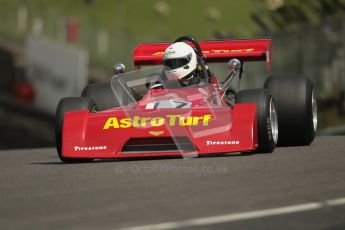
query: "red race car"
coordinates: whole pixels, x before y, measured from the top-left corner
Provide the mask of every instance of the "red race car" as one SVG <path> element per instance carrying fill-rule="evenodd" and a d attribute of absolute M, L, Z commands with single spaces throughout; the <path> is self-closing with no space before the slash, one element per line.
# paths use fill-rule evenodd
<path fill-rule="evenodd" d="M 120 64 L 115 66 L 115 73 L 110 83 L 91 84 L 85 87 L 80 97 L 69 97 L 61 99 L 57 107 L 56 116 L 56 144 L 59 157 L 63 162 L 82 162 L 105 158 L 151 157 L 160 156 L 196 156 L 203 154 L 214 154 L 234 152 L 247 152 L 270 153 L 278 146 L 309 145 L 314 139 L 317 127 L 317 115 L 315 91 L 313 83 L 309 78 L 302 76 L 278 75 L 267 77 L 263 89 L 252 89 L 239 91 L 232 86 L 233 80 L 240 81 L 243 71 L 243 62 L 265 60 L 269 68 L 271 61 L 271 39 L 212 41 L 198 42 L 190 37 L 184 36 L 171 43 L 160 43 L 140 44 L 134 51 L 134 64 L 139 68 L 133 72 L 124 73 L 124 66 Z M 206 63 L 225 63 L 229 69 L 224 81 L 220 82 Z"/>

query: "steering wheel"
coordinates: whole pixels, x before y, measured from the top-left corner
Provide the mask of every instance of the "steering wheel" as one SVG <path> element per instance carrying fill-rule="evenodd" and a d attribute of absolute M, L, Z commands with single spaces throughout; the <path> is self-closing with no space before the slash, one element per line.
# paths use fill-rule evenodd
<path fill-rule="evenodd" d="M 187 36 L 182 36 L 178 38 L 174 41 L 174 43 L 179 42 L 187 41 L 192 43 L 195 47 L 196 54 L 198 55 L 198 62 L 201 66 L 202 68 L 202 72 L 205 78 L 205 82 L 208 83 L 209 83 L 209 77 L 208 72 L 206 68 L 205 60 L 205 56 L 204 56 L 201 48 L 199 44 L 193 37 Z"/>

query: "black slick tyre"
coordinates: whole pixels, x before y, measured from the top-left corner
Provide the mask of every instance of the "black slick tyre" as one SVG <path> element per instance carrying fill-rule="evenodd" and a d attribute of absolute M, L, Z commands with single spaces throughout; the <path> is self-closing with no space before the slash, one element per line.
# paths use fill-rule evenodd
<path fill-rule="evenodd" d="M 307 145 L 311 144 L 315 137 L 317 128 L 317 107 L 316 96 L 313 82 L 310 78 L 303 76 L 277 75 L 275 76 L 271 76 L 265 81 L 264 88 L 269 90 L 276 100 L 278 113 L 279 131 L 279 137 L 278 146 L 290 146 Z"/>
<path fill-rule="evenodd" d="M 111 89 L 110 83 L 94 83 L 96 84 L 91 84 L 86 86 L 83 90 L 81 96 L 90 98 L 96 103 L 98 111 L 101 111 L 117 107 L 120 105 L 118 104 L 116 99 Z"/>
<path fill-rule="evenodd" d="M 245 103 L 255 103 L 257 110 L 257 125 L 258 147 L 256 151 L 258 153 L 269 153 L 273 152 L 276 146 L 278 139 L 278 122 L 276 106 L 274 98 L 271 96 L 267 90 L 259 89 L 252 89 L 248 90 L 243 90 L 238 92 L 236 99 L 236 104 Z"/>
<path fill-rule="evenodd" d="M 63 161 L 67 163 L 74 163 L 89 162 L 93 160 L 94 159 L 86 158 L 67 158 L 62 156 L 62 132 L 64 120 L 64 114 L 67 112 L 83 110 L 87 110 L 91 111 L 95 110 L 96 106 L 93 100 L 89 98 L 75 97 L 69 97 L 61 99 L 57 107 L 55 121 L 55 136 L 56 146 L 59 158 Z"/>

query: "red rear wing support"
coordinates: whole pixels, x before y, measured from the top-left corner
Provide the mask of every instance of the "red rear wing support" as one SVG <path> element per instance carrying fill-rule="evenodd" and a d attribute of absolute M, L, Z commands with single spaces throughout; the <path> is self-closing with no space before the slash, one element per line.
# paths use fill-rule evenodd
<path fill-rule="evenodd" d="M 204 54 L 206 58 L 207 62 L 226 62 L 232 58 L 237 58 L 243 61 L 266 61 L 268 69 L 271 65 L 271 51 L 272 43 L 271 39 L 250 39 L 248 40 L 238 40 L 216 41 L 204 41 L 199 43 Z M 137 46 L 134 51 L 134 63 L 136 66 L 145 65 L 157 65 L 162 64 L 163 60 L 163 56 L 165 49 L 172 43 L 144 43 Z"/>

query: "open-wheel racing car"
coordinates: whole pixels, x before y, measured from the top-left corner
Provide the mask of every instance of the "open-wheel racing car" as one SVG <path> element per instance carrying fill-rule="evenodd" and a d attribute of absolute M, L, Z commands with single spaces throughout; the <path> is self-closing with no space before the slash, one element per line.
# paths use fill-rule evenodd
<path fill-rule="evenodd" d="M 138 45 L 134 51 L 134 64 L 138 67 L 136 71 L 124 73 L 124 65 L 115 65 L 115 74 L 109 83 L 90 84 L 84 88 L 81 97 L 69 97 L 61 99 L 57 107 L 56 116 L 56 144 L 59 157 L 63 162 L 87 162 L 93 159 L 168 156 L 194 156 L 204 154 L 214 154 L 234 152 L 251 153 L 270 153 L 278 146 L 309 145 L 315 137 L 317 126 L 317 112 L 315 91 L 313 83 L 308 77 L 284 75 L 269 76 L 265 82 L 263 88 L 242 90 L 233 88 L 233 80 L 240 81 L 243 71 L 243 62 L 265 60 L 269 66 L 271 62 L 271 39 L 211 41 L 198 42 L 189 36 L 182 36 L 173 43 L 148 43 Z M 222 82 L 214 75 L 206 63 L 228 63 L 228 74 Z M 178 75 L 184 72 L 188 74 L 182 78 Z"/>

